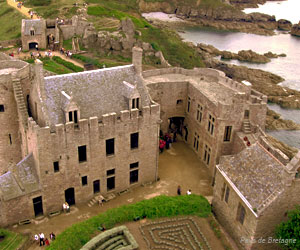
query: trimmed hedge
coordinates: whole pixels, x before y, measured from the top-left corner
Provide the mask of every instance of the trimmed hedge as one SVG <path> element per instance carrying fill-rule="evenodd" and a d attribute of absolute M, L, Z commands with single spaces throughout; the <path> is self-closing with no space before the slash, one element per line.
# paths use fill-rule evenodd
<path fill-rule="evenodd" d="M 56 56 L 53 56 L 52 59 L 56 62 L 75 72 L 80 72 L 84 71 L 84 69 L 76 65 L 71 62 L 65 60 L 60 57 Z"/>
<path fill-rule="evenodd" d="M 188 195 L 169 197 L 171 196 L 160 196 L 133 204 L 122 206 L 108 210 L 83 222 L 78 223 L 73 225 L 57 236 L 56 240 L 52 242 L 48 249 L 54 250 L 55 249 L 59 250 L 70 249 L 79 249 L 88 242 L 91 238 L 95 236 L 95 233 L 99 233 L 98 227 L 104 225 L 108 230 L 118 223 L 124 223 L 128 221 L 132 221 L 137 217 L 142 218 L 146 217 L 149 219 L 153 219 L 161 217 L 171 217 L 181 215 L 196 215 L 200 217 L 207 217 L 211 212 L 211 208 L 209 203 L 203 196 L 193 195 L 186 196 Z"/>

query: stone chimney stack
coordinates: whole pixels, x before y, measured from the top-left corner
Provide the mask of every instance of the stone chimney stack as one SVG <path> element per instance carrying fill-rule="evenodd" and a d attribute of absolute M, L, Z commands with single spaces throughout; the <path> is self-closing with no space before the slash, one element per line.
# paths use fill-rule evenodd
<path fill-rule="evenodd" d="M 143 50 L 141 48 L 137 47 L 133 47 L 132 52 L 132 62 L 134 66 L 137 73 L 138 74 L 140 75 L 142 72 L 142 60 Z"/>

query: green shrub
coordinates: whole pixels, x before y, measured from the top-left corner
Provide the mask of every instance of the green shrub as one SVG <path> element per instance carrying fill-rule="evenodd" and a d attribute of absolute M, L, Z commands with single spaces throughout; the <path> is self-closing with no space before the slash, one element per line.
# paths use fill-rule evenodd
<path fill-rule="evenodd" d="M 142 218 L 146 216 L 147 218 L 152 219 L 162 217 L 170 217 L 180 215 L 196 215 L 200 217 L 207 217 L 211 212 L 209 203 L 203 196 L 193 195 L 188 196 L 177 196 L 173 197 L 165 196 L 159 196 L 152 199 L 142 201 L 135 204 L 126 205 L 108 210 L 83 222 L 73 225 L 57 236 L 56 240 L 52 242 L 48 249 L 57 249 L 61 250 L 68 249 L 79 249 L 91 239 L 98 231 L 98 227 L 104 225 L 108 229 L 112 228 L 117 223 L 122 223 L 133 220 L 134 218 L 138 217 Z"/>
<path fill-rule="evenodd" d="M 56 56 L 53 56 L 52 59 L 56 62 L 75 72 L 80 72 L 84 71 L 84 69 L 76 65 L 71 62 L 69 62 L 65 60 L 60 57 Z"/>

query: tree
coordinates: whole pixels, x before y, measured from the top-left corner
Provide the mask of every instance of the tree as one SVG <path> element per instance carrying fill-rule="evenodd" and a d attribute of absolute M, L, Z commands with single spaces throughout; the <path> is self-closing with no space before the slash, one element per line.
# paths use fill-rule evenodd
<path fill-rule="evenodd" d="M 282 239 L 279 244 L 280 244 L 283 249 L 295 250 L 299 250 L 300 248 L 300 206 L 298 205 L 295 210 L 292 210 L 288 212 L 288 220 L 285 222 L 280 223 L 276 231 L 276 236 L 278 239 Z"/>

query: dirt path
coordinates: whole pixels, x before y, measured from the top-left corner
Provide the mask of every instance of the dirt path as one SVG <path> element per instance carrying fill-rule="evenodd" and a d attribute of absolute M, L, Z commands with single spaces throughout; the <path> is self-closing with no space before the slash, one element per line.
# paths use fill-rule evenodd
<path fill-rule="evenodd" d="M 16 9 L 28 18 L 31 18 L 30 14 L 29 16 L 29 11 L 32 9 L 28 8 L 27 8 L 23 6 L 20 7 L 22 8 L 18 8 L 17 6 L 18 2 L 16 2 L 13 0 L 7 0 L 8 5 L 9 5 L 15 8 Z M 39 18 L 35 15 L 33 15 L 33 19 L 37 19 Z"/>
<path fill-rule="evenodd" d="M 90 207 L 86 204 L 79 204 L 71 207 L 71 213 L 58 215 L 58 216 L 51 218 L 46 217 L 40 221 L 36 220 L 31 224 L 22 226 L 17 226 L 10 229 L 22 233 L 29 232 L 33 235 L 43 231 L 48 238 L 51 232 L 58 234 L 73 224 L 87 219 L 111 208 L 140 201 L 144 199 L 148 199 L 160 195 L 176 195 L 177 187 L 180 184 L 184 195 L 187 189 L 192 189 L 192 193 L 205 195 L 210 201 L 212 196 L 212 188 L 210 184 L 207 167 L 202 164 L 198 159 L 195 153 L 183 142 L 177 142 L 172 144 L 172 148 L 163 152 L 159 158 L 159 173 L 160 181 L 149 185 L 137 187 L 122 195 L 106 203 L 100 207 L 96 204 Z M 37 245 L 32 245 L 29 249 L 33 250 L 41 248 Z"/>

